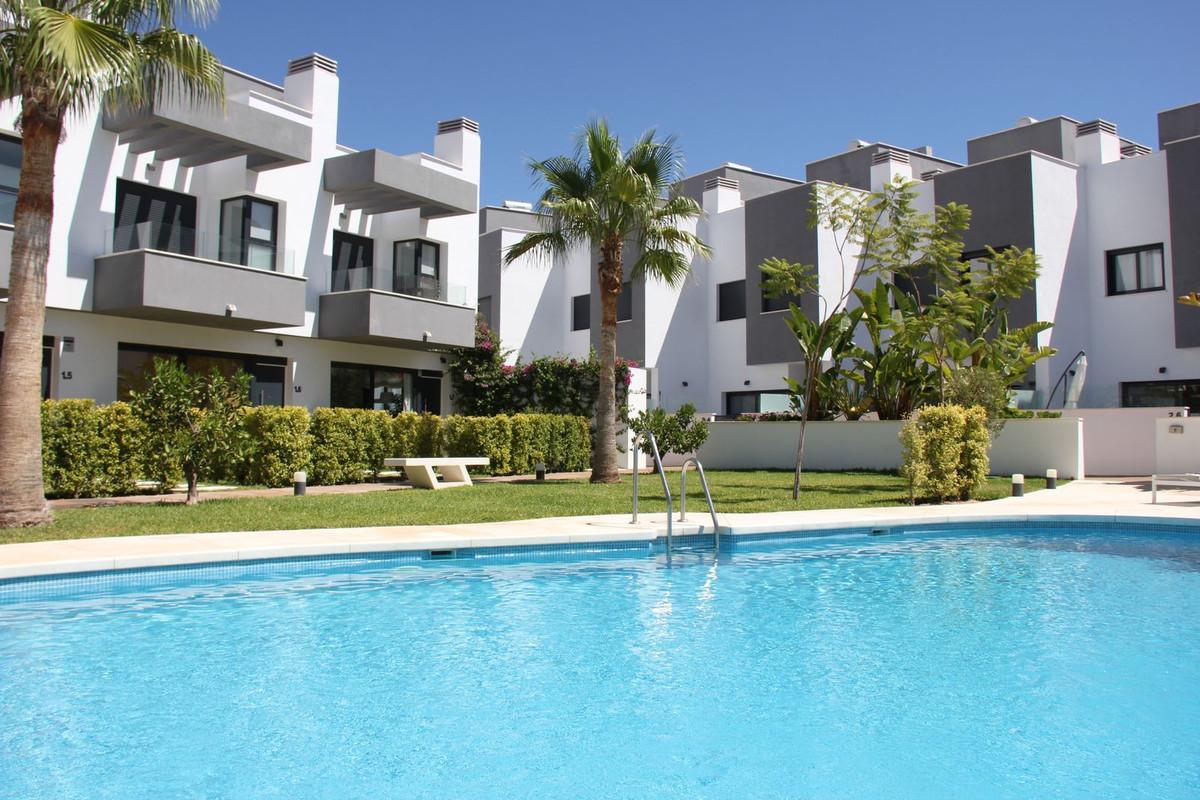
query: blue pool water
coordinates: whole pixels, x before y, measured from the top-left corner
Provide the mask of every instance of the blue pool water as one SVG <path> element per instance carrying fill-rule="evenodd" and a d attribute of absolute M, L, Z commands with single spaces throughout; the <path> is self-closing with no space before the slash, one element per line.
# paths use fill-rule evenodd
<path fill-rule="evenodd" d="M 349 562 L 230 578 L 221 571 L 149 573 L 141 586 L 75 589 L 64 596 L 0 599 L 0 796 L 7 798 L 966 798 L 1200 798 L 1200 535 L 1194 532 L 1011 531 L 806 539 L 738 546 L 733 553 L 682 553 L 673 558 L 631 552 L 409 564 Z"/>

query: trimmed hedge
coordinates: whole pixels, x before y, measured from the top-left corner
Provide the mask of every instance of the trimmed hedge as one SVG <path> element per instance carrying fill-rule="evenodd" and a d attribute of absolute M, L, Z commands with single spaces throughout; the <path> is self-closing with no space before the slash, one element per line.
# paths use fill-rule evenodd
<path fill-rule="evenodd" d="M 311 422 L 307 409 L 299 407 L 257 406 L 243 409 L 243 425 L 249 445 L 241 460 L 237 474 L 239 483 L 280 487 L 291 485 L 294 472 L 310 470 L 313 437 L 310 430 Z"/>
<path fill-rule="evenodd" d="M 387 457 L 486 456 L 492 463 L 484 472 L 495 475 L 530 474 L 540 461 L 550 472 L 587 470 L 591 459 L 590 421 L 580 416 L 531 413 L 490 417 L 458 416 L 443 417 L 406 412 L 393 417 L 389 412 L 359 409 L 319 408 L 310 413 L 302 407 L 257 407 L 243 409 L 239 437 L 246 442 L 237 459 L 229 465 L 229 475 L 240 483 L 280 487 L 291 485 L 294 472 L 304 470 L 313 486 L 350 483 L 377 478 Z M 46 401 L 43 407 L 43 450 L 47 492 L 50 497 L 94 497 L 134 493 L 138 477 L 157 479 L 158 475 L 149 475 L 140 455 L 144 448 L 144 427 L 124 402 L 99 407 L 89 400 Z"/>
<path fill-rule="evenodd" d="M 87 497 L 128 495 L 136 492 L 144 440 L 144 428 L 127 403 L 116 403 L 106 406 L 96 406 L 92 400 L 74 399 L 58 401 L 45 401 L 42 406 L 43 472 L 46 495 L 50 497 Z"/>

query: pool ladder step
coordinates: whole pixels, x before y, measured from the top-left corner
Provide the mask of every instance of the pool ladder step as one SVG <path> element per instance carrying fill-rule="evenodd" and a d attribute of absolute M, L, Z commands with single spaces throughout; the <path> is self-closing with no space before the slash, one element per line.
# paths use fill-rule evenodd
<path fill-rule="evenodd" d="M 635 435 L 632 441 L 633 453 L 633 472 L 632 523 L 636 524 L 638 520 L 639 459 L 642 441 L 648 438 L 667 503 L 667 524 L 666 549 L 668 554 L 672 553 L 673 541 L 673 502 L 667 478 L 654 434 L 649 431 Z M 719 550 L 720 542 L 720 526 L 709 486 L 701 462 L 694 456 L 688 458 L 684 463 L 681 470 L 680 513 L 679 522 L 686 522 L 686 486 L 688 467 L 693 465 L 699 475 L 712 521 L 712 545 L 714 550 Z"/>

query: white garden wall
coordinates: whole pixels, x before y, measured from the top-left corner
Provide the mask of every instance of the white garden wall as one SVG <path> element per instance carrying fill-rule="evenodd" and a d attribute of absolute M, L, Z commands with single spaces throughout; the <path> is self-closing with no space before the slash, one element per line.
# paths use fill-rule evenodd
<path fill-rule="evenodd" d="M 991 453 L 992 473 L 1042 475 L 1047 468 L 1055 468 L 1062 478 L 1076 478 L 1084 475 L 1082 422 L 1073 419 L 1010 420 L 993 442 Z M 901 465 L 900 429 L 903 423 L 894 421 L 859 421 L 855 422 L 812 422 L 807 427 L 804 464 L 806 468 L 817 470 L 841 470 L 854 469 L 895 470 Z M 792 422 L 714 422 L 709 425 L 709 439 L 699 452 L 706 469 L 789 469 L 793 467 L 800 424 Z"/>
<path fill-rule="evenodd" d="M 1159 474 L 1170 473 L 1200 473 L 1200 416 L 1159 419 L 1155 421 L 1156 465 L 1154 472 Z"/>
<path fill-rule="evenodd" d="M 1155 440 L 1156 436 L 1156 421 L 1163 418 L 1183 416 L 1187 409 L 1176 407 L 1156 407 L 1152 408 L 1108 408 L 1074 409 L 1064 413 L 1084 419 L 1085 466 L 1087 474 L 1093 476 L 1144 476 L 1156 472 Z"/>

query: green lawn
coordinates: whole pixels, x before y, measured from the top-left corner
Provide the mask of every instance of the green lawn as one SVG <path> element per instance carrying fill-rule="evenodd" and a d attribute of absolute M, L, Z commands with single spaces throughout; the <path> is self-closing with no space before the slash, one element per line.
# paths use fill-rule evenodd
<path fill-rule="evenodd" d="M 136 504 L 89 508 L 59 509 L 51 526 L 33 529 L 0 530 L 0 543 L 106 536 L 191 532 L 458 523 L 629 512 L 631 497 L 630 478 L 626 475 L 619 485 L 591 485 L 584 481 L 480 483 L 471 488 L 438 492 L 414 490 L 322 495 L 299 498 L 210 499 L 190 508 L 180 504 Z M 707 473 L 718 512 L 753 512 L 898 505 L 908 502 L 903 482 L 896 474 L 864 472 L 810 472 L 805 475 L 806 490 L 797 504 L 790 499 L 790 471 L 715 471 Z M 640 485 L 640 510 L 649 512 L 665 510 L 659 477 L 643 474 Z M 980 494 L 980 499 L 993 499 L 1009 495 L 1009 479 L 991 478 Z M 689 510 L 698 515 L 705 508 L 697 477 L 689 475 Z M 1027 477 L 1028 491 L 1044 488 L 1044 481 Z M 678 473 L 671 473 L 672 493 L 678 492 Z"/>

